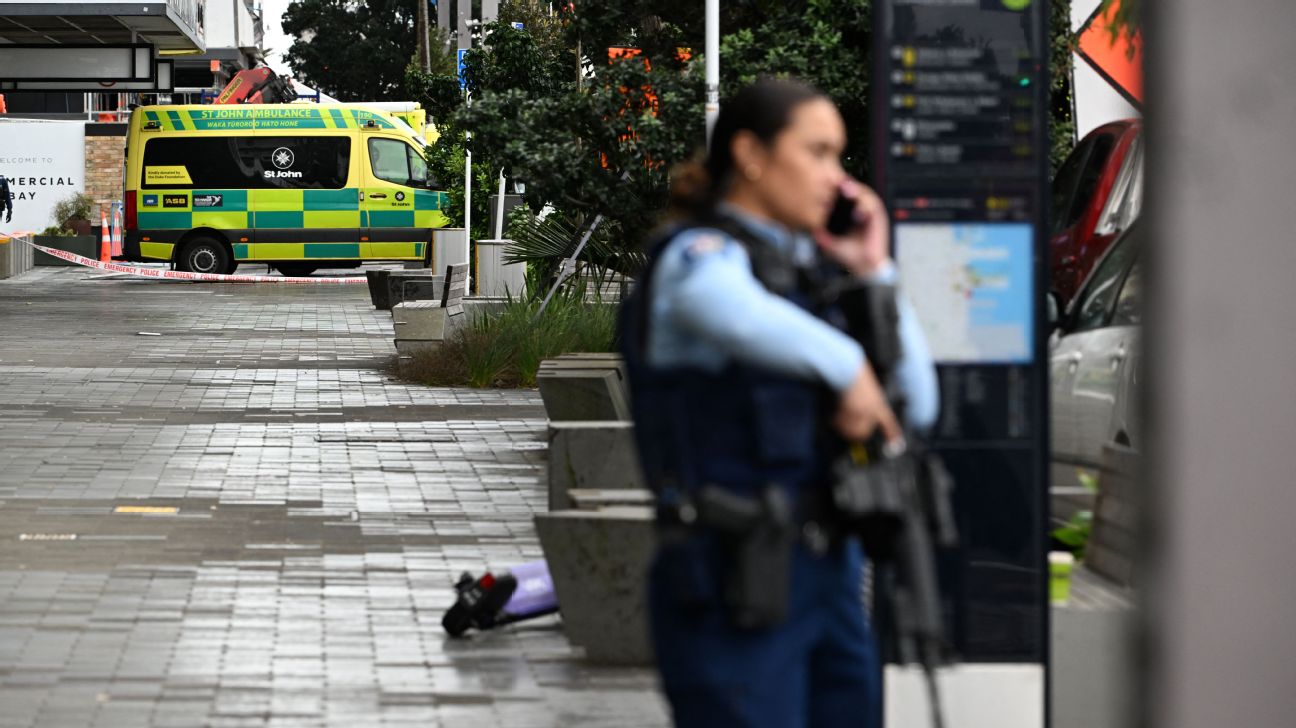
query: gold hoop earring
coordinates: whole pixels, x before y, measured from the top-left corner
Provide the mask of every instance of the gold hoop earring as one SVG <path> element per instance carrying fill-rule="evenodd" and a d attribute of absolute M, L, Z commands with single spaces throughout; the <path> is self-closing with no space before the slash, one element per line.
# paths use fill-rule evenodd
<path fill-rule="evenodd" d="M 747 179 L 752 182 L 756 182 L 761 178 L 762 172 L 761 168 L 755 164 L 750 164 L 744 170 L 744 174 Z"/>

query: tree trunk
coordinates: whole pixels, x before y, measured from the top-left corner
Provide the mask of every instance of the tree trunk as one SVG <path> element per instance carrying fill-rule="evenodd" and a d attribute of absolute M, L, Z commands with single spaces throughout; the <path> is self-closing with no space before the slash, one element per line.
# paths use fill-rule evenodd
<path fill-rule="evenodd" d="M 431 68 L 430 30 L 429 25 L 428 0 L 417 0 L 416 32 L 418 41 L 417 51 L 418 63 L 421 70 L 426 73 L 430 72 Z"/>

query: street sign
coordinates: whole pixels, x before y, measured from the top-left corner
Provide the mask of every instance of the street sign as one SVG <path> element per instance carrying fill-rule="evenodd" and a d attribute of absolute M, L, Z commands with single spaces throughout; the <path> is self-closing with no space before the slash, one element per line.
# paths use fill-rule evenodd
<path fill-rule="evenodd" d="M 877 186 L 893 216 L 892 240 L 904 290 L 914 307 L 938 365 L 943 406 L 931 442 L 956 477 L 955 502 L 963 544 L 943 563 L 942 578 L 950 618 L 949 633 L 965 665 L 944 684 L 952 703 L 962 694 L 979 694 L 987 723 L 964 713 L 959 724 L 1033 728 L 1046 725 L 1045 672 L 1048 659 L 1048 470 L 1045 240 L 1047 139 L 1047 4 L 1045 0 L 879 0 L 875 5 L 873 156 Z M 922 707 L 888 704 L 888 725 Z M 888 696 L 906 692 L 904 674 L 888 673 Z"/>
<path fill-rule="evenodd" d="M 1141 30 L 1131 36 L 1116 29 L 1112 23 L 1120 4 L 1116 2 L 1109 6 L 1099 5 L 1077 33 L 1076 48 L 1078 55 L 1136 109 L 1142 108 L 1143 99 L 1142 78 L 1142 43 Z"/>
<path fill-rule="evenodd" d="M 463 48 L 457 50 L 457 73 L 461 88 L 466 88 L 465 71 L 465 56 L 469 49 L 461 49 Z"/>

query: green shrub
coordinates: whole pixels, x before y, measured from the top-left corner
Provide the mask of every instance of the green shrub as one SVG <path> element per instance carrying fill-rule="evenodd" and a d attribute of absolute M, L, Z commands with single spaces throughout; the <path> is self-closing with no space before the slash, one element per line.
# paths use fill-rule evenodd
<path fill-rule="evenodd" d="M 586 302 L 583 287 L 568 288 L 555 296 L 543 314 L 537 318 L 540 302 L 524 298 L 511 300 L 497 313 L 479 316 L 469 325 L 458 330 L 434 353 L 421 354 L 399 364 L 395 373 L 401 378 L 433 386 L 510 387 L 534 387 L 540 361 L 567 353 L 613 351 L 615 343 L 616 305 Z"/>
<path fill-rule="evenodd" d="M 67 229 L 71 227 L 68 223 L 69 220 L 90 220 L 94 207 L 94 200 L 88 195 L 78 192 L 71 195 L 56 203 L 52 212 L 52 217 L 58 228 Z"/>
<path fill-rule="evenodd" d="M 1051 534 L 1054 539 L 1063 545 L 1076 556 L 1077 560 L 1083 560 L 1092 531 L 1093 515 L 1092 510 L 1081 510 L 1072 515 L 1070 519 L 1063 525 L 1054 529 Z M 1098 491 L 1098 481 L 1091 473 L 1078 472 L 1077 477 L 1082 486 L 1091 493 L 1096 495 Z"/>

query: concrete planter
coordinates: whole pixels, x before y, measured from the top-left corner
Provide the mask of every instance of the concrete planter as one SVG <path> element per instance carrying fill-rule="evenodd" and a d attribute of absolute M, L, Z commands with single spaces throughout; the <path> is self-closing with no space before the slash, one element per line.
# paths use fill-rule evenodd
<path fill-rule="evenodd" d="M 551 421 L 549 427 L 549 460 L 548 464 L 549 508 L 552 512 L 573 507 L 568 492 L 574 489 L 599 489 L 603 491 L 642 489 L 646 487 L 641 471 L 634 436 L 633 423 L 621 421 Z"/>
<path fill-rule="evenodd" d="M 20 275 L 32 270 L 35 250 L 17 239 L 0 237 L 0 280 Z"/>
<path fill-rule="evenodd" d="M 379 310 L 390 310 L 391 306 L 388 297 L 387 278 L 391 271 L 387 269 L 366 270 L 366 277 L 372 305 Z"/>
<path fill-rule="evenodd" d="M 646 608 L 648 572 L 655 548 L 656 535 L 652 508 L 619 506 L 592 511 L 563 511 L 535 514 L 535 525 L 549 567 L 560 606 L 565 632 L 572 643 L 584 648 L 588 659 L 596 664 L 647 665 L 652 663 Z"/>
<path fill-rule="evenodd" d="M 33 242 L 38 245 L 65 251 L 97 260 L 99 256 L 99 240 L 93 235 L 59 236 L 52 236 L 38 235 L 33 237 Z M 38 266 L 70 266 L 75 264 L 46 254 L 36 250 L 34 264 Z"/>

